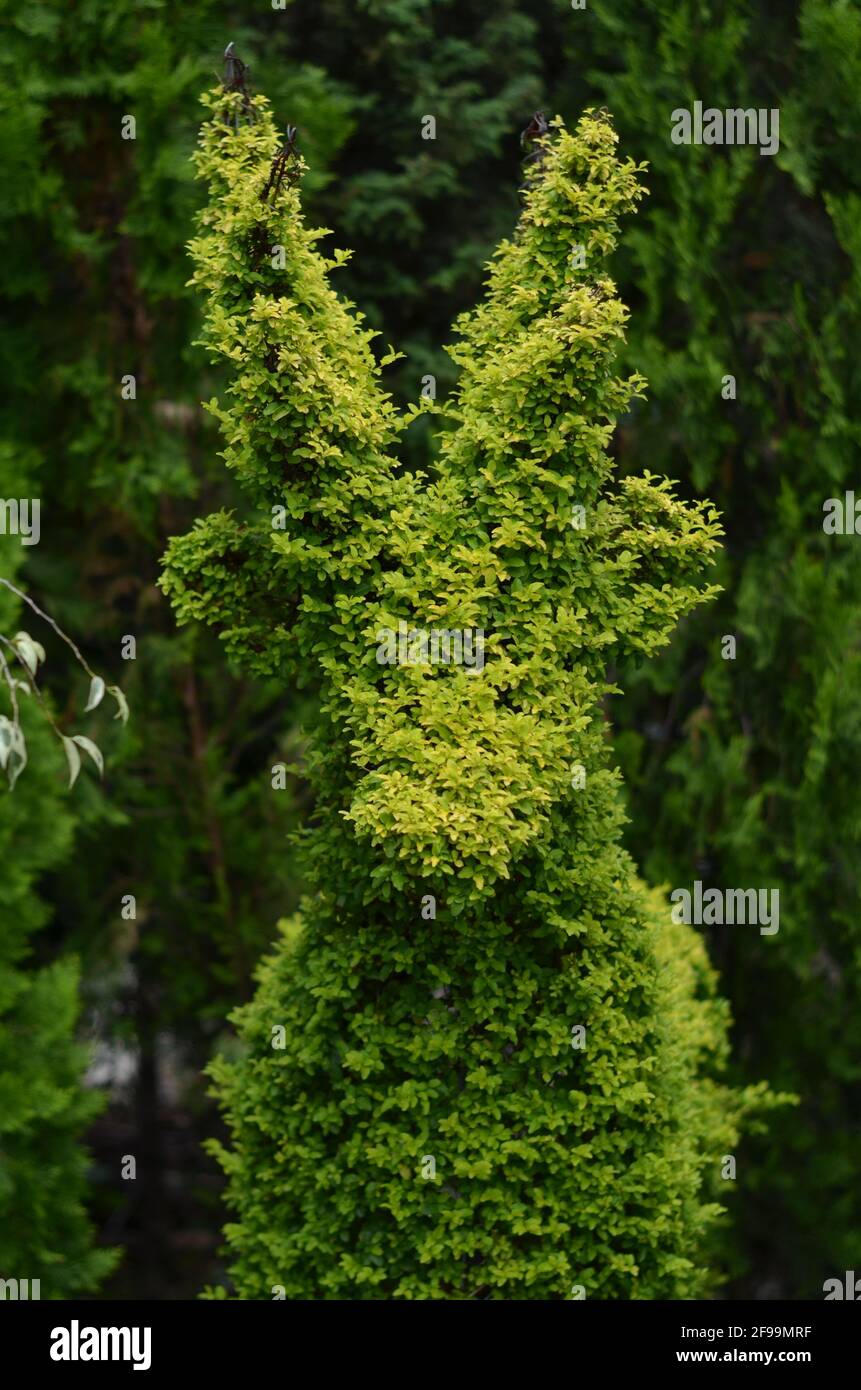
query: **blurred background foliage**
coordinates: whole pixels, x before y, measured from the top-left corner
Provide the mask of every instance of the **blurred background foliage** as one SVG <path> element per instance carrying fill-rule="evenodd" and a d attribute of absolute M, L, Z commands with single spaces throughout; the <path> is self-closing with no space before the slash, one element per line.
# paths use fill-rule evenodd
<path fill-rule="evenodd" d="M 30 972 L 80 960 L 83 1027 L 96 1049 L 88 1083 L 105 1088 L 108 1106 L 89 1130 L 91 1207 L 103 1244 L 126 1248 L 106 1296 L 187 1297 L 219 1274 L 219 1179 L 199 1143 L 219 1126 L 199 1072 L 214 1048 L 229 1045 L 225 1015 L 249 996 L 255 963 L 300 895 L 290 836 L 310 808 L 300 774 L 279 794 L 270 789 L 274 761 L 301 765 L 303 693 L 241 679 L 206 632 L 178 632 L 155 584 L 166 539 L 222 504 L 242 509 L 217 458 L 218 435 L 200 407 L 217 383 L 200 350 L 185 247 L 197 196 L 189 163 L 201 114 L 198 101 L 232 39 L 282 122 L 299 126 L 309 216 L 357 252 L 338 283 L 407 358 L 390 375 L 400 401 L 416 400 L 427 373 L 444 395 L 454 370 L 442 351 L 454 315 L 475 299 L 492 246 L 514 226 L 520 177 L 518 134 L 538 107 L 571 121 L 590 103 L 612 110 L 625 154 L 648 161 L 649 200 L 624 235 L 614 272 L 632 316 L 624 366 L 647 375 L 650 395 L 620 425 L 614 445 L 623 471 L 667 473 L 689 498 L 709 496 L 724 514 L 723 596 L 686 621 L 666 654 L 615 676 L 625 693 L 608 712 L 630 797 L 629 847 L 652 883 L 781 888 L 781 932 L 705 929 L 733 1011 L 735 1075 L 798 1092 L 802 1100 L 741 1152 L 724 1259 L 737 1296 L 821 1297 L 822 1281 L 856 1265 L 861 1237 L 859 832 L 861 571 L 851 538 L 822 535 L 822 502 L 853 487 L 861 421 L 857 336 L 861 319 L 861 0 L 724 0 L 617 0 L 575 11 L 567 0 L 292 0 L 282 11 L 263 4 L 2 0 L 0 165 L 3 169 L 0 353 L 4 494 L 42 497 L 42 543 L 27 550 L 3 538 L 2 574 L 23 558 L 22 582 L 75 638 L 95 668 L 124 686 L 133 714 L 125 732 L 104 713 L 98 735 L 109 765 L 103 785 L 88 776 L 69 795 L 48 750 L 0 807 L 3 839 L 44 845 L 2 903 L 30 941 Z M 780 109 L 780 151 L 671 145 L 670 113 L 693 104 Z M 79 674 L 54 642 L 44 674 L 62 719 L 86 697 Z M 430 436 L 410 431 L 410 463 L 428 459 Z M 123 1154 L 138 1156 L 137 1181 L 121 1180 Z M 723 635 L 737 637 L 736 660 L 721 658 Z M 136 919 L 121 918 L 121 898 L 135 894 Z M 421 139 L 423 116 L 436 117 L 436 140 Z M 722 399 L 724 375 L 736 376 L 736 400 Z M 125 635 L 136 637 L 136 659 L 121 658 Z M 124 116 L 136 119 L 135 140 L 122 139 Z M 136 399 L 121 397 L 126 375 L 135 376 Z"/>

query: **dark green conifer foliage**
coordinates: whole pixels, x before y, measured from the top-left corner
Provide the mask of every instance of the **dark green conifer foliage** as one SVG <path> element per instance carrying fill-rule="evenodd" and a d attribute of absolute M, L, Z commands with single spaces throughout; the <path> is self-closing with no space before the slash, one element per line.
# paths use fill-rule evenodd
<path fill-rule="evenodd" d="M 615 263 L 622 294 L 636 305 L 625 355 L 649 377 L 650 393 L 618 436 L 619 467 L 635 472 L 647 466 L 680 479 L 689 494 L 711 496 L 721 513 L 726 539 L 717 574 L 725 592 L 681 626 L 666 657 L 619 676 L 632 695 L 613 712 L 632 816 L 627 841 L 651 882 L 780 888 L 780 932 L 772 938 L 729 926 L 704 929 L 735 1019 L 734 1049 L 739 1077 L 763 1076 L 800 1096 L 800 1109 L 786 1112 L 740 1156 L 734 1213 L 742 1294 L 818 1298 L 825 1278 L 855 1266 L 861 1233 L 861 1193 L 855 1177 L 861 1163 L 861 972 L 859 968 L 858 873 L 861 827 L 861 718 L 857 709 L 861 584 L 857 536 L 823 534 L 823 503 L 858 488 L 861 370 L 855 344 L 861 332 L 861 176 L 858 163 L 861 12 L 857 3 L 732 3 L 717 9 L 705 0 L 628 1 L 594 9 L 591 25 L 569 33 L 566 91 L 588 67 L 590 98 L 609 102 L 628 146 L 649 163 L 650 196 L 634 236 L 625 239 Z M 749 147 L 674 146 L 669 138 L 671 112 L 699 100 L 717 108 L 777 108 L 781 148 L 770 158 Z M 736 637 L 736 659 L 723 658 L 726 634 Z M 735 376 L 735 400 L 721 391 L 725 374 Z"/>
<path fill-rule="evenodd" d="M 69 847 L 73 823 L 63 789 L 65 762 L 56 742 L 38 714 L 27 723 L 28 764 L 12 791 L 0 783 L 0 1172 L 0 1279 L 39 1280 L 41 1298 L 68 1298 L 95 1287 L 114 1263 L 113 1252 L 94 1250 L 91 1226 L 84 1209 L 87 1161 L 80 1136 L 100 1106 L 99 1097 L 81 1086 L 87 1051 L 75 1041 L 78 1010 L 78 965 L 68 956 L 35 969 L 32 962 L 36 936 L 50 915 L 37 892 L 39 876 L 63 861 Z M 17 496 L 34 486 L 23 465 L 0 452 L 0 496 Z M 17 536 L 0 535 L 0 575 L 14 581 L 24 552 Z M 15 633 L 25 622 L 21 607 L 9 590 L 0 585 L 0 633 Z M 10 717 L 12 705 L 5 680 L 0 682 L 0 715 Z M 34 698 L 19 692 L 19 702 Z"/>
<path fill-rule="evenodd" d="M 558 121 L 534 174 L 516 234 L 493 258 L 484 303 L 458 323 L 460 379 L 433 478 L 399 471 L 394 450 L 415 409 L 399 415 L 382 387 L 366 329 L 327 284 L 345 253 L 322 256 L 301 215 L 295 158 L 276 194 L 268 181 L 279 142 L 265 98 L 254 99 L 255 120 L 232 127 L 239 98 L 214 91 L 197 161 L 211 193 L 192 247 L 196 284 L 207 293 L 205 343 L 234 369 L 226 395 L 209 403 L 224 432 L 225 460 L 260 511 L 258 523 L 218 512 L 170 545 L 163 583 L 182 620 L 201 619 L 218 627 L 228 653 L 258 674 L 298 674 L 317 694 L 310 763 L 316 810 L 304 841 L 310 894 L 261 974 L 257 998 L 238 1015 L 244 1054 L 213 1068 L 234 1142 L 221 1156 L 230 1179 L 232 1274 L 240 1296 L 406 1297 L 568 1297 L 574 1284 L 596 1297 L 693 1295 L 708 1285 L 701 1239 L 719 1209 L 703 1194 L 754 1095 L 731 1095 L 712 1076 L 725 1051 L 725 1019 L 698 936 L 670 923 L 665 901 L 641 885 L 619 841 L 623 813 L 601 712 L 607 661 L 620 652 L 653 653 L 680 618 L 713 591 L 703 578 L 720 530 L 711 507 L 679 503 L 668 483 L 646 475 L 614 485 L 607 447 L 616 417 L 644 385 L 612 371 L 626 316 L 605 268 L 620 218 L 640 197 L 636 165 L 618 160 L 607 115 L 587 112 L 571 134 Z M 484 666 L 383 663 L 387 631 L 408 629 L 484 630 Z M 573 244 L 586 246 L 586 269 L 573 266 Z M 585 768 L 585 785 L 571 786 L 575 764 Z M 585 1048 L 571 1045 L 576 1027 L 586 1028 Z M 572 526 L 573 507 L 585 508 L 585 526 Z"/>
<path fill-rule="evenodd" d="M 43 502 L 43 540 L 28 553 L 25 583 L 68 632 L 82 636 L 92 663 L 125 688 L 136 715 L 121 740 L 109 714 L 94 716 L 108 765 L 104 788 L 92 779 L 75 787 L 75 848 L 39 887 L 52 904 L 51 947 L 80 955 L 87 1017 L 97 1022 L 102 1042 L 135 1047 L 141 1062 L 129 1106 L 116 1104 L 96 1132 L 100 1208 L 109 1208 L 130 1250 L 126 1291 L 149 1296 L 192 1293 L 202 1280 L 182 1236 L 201 1217 L 189 1215 L 189 1195 L 206 1167 L 192 1139 L 210 1127 L 197 1074 L 228 1011 L 250 993 L 251 972 L 279 917 L 296 903 L 296 873 L 285 837 L 293 816 L 292 783 L 277 801 L 268 795 L 270 763 L 293 752 L 292 691 L 229 677 L 214 637 L 177 632 L 168 605 L 156 588 L 159 557 L 170 534 L 231 493 L 198 403 L 211 387 L 202 358 L 189 350 L 199 309 L 188 288 L 185 243 L 197 194 L 188 159 L 196 138 L 199 89 L 218 68 L 225 43 L 222 13 L 208 0 L 179 5 L 83 0 L 71 6 L 24 0 L 4 8 L 4 38 L 0 50 L 0 158 L 7 176 L 0 214 L 3 254 L 0 258 L 0 437 L 12 463 L 6 496 L 21 496 L 21 458 L 36 458 Z M 160 1034 L 189 1085 L 179 1107 L 168 1107 L 160 1088 L 155 1044 Z M 58 706 L 87 690 L 61 650 L 53 650 L 45 674 Z M 302 73 L 303 95 L 337 144 L 338 123 L 318 96 L 321 77 Z M 141 1160 L 135 1183 L 119 1180 L 121 1155 L 130 1150 Z M 129 634 L 138 642 L 136 660 L 122 660 L 120 643 Z M 135 920 L 120 917 L 122 897 L 137 897 Z M 280 80 L 296 80 L 297 65 L 283 64 Z M 134 376 L 136 397 L 121 394 Z"/>

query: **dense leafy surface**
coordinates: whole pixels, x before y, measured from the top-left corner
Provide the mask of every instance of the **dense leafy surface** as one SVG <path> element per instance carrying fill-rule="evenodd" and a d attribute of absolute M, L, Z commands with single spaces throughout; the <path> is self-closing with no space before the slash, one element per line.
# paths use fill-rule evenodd
<path fill-rule="evenodd" d="M 272 196 L 267 180 L 279 144 L 265 99 L 234 129 L 239 97 L 213 94 L 197 165 L 211 192 L 193 247 L 196 283 L 207 292 L 206 345 L 235 369 L 225 398 L 209 403 L 225 434 L 225 460 L 261 510 L 256 525 L 219 512 L 170 545 L 164 583 L 181 616 L 217 623 L 230 654 L 260 673 L 297 672 L 319 690 L 310 761 L 316 812 L 304 846 L 310 892 L 288 936 L 263 969 L 258 997 L 239 1017 L 245 1055 L 214 1067 L 235 1143 L 223 1156 L 239 1220 L 228 1229 L 239 1295 L 260 1298 L 279 1285 L 291 1296 L 566 1296 L 576 1283 L 591 1296 L 652 1297 L 698 1292 L 706 1279 L 696 1260 L 714 1208 L 699 1194 L 733 1137 L 741 1103 L 706 1075 L 724 1055 L 724 1024 L 700 942 L 641 887 L 618 840 L 622 815 L 601 712 L 609 654 L 653 651 L 708 589 L 700 578 L 719 531 L 711 509 L 678 503 L 668 484 L 643 476 L 613 487 L 607 445 L 615 416 L 643 383 L 614 376 L 613 359 L 626 317 L 604 268 L 619 218 L 639 197 L 635 165 L 616 159 L 616 138 L 604 114 L 587 112 L 571 135 L 558 123 L 530 185 L 515 236 L 495 254 L 483 304 L 458 322 L 459 385 L 447 413 L 439 467 L 429 479 L 397 469 L 393 448 L 413 412 L 398 415 L 381 388 L 366 329 L 327 284 L 343 255 L 320 256 L 292 177 Z M 379 664 L 379 634 L 405 620 L 410 628 L 481 629 L 486 637 L 485 667 Z M 573 269 L 572 244 L 586 245 L 586 269 Z M 585 787 L 571 788 L 572 762 L 586 768 Z M 572 527 L 572 505 L 585 507 L 586 527 Z M 586 1047 L 571 1046 L 574 1026 L 586 1026 Z"/>

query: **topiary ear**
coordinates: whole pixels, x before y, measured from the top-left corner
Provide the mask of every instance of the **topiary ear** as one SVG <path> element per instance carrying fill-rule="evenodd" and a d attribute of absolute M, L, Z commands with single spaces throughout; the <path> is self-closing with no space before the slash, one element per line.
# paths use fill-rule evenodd
<path fill-rule="evenodd" d="M 558 117 L 538 144 L 542 155 L 532 163 L 517 232 L 492 257 L 483 303 L 457 320 L 460 342 L 449 351 L 462 368 L 450 413 L 454 427 L 442 440 L 444 468 L 463 488 L 463 506 L 480 512 L 498 561 L 514 578 L 538 584 L 547 603 L 560 605 L 588 595 L 590 622 L 579 623 L 578 652 L 591 647 L 607 662 L 613 647 L 647 653 L 666 641 L 681 616 L 717 591 L 701 579 L 717 548 L 717 514 L 708 503 L 684 503 L 674 496 L 669 483 L 650 477 L 613 481 L 614 463 L 608 449 L 617 420 L 644 391 L 646 382 L 637 373 L 623 380 L 613 372 L 628 315 L 608 274 L 609 258 L 617 245 L 621 215 L 634 211 L 644 192 L 637 179 L 644 166 L 616 157 L 617 137 L 607 112 L 586 111 L 571 134 Z"/>
<path fill-rule="evenodd" d="M 557 458 L 582 474 L 579 486 L 599 485 L 609 472 L 603 447 L 610 435 L 594 428 L 602 415 L 612 420 L 646 385 L 638 373 L 625 380 L 614 377 L 611 370 L 628 315 L 608 274 L 608 259 L 618 243 L 620 216 L 634 211 L 645 192 L 638 179 L 645 166 L 616 157 L 617 137 L 608 114 L 586 111 L 571 134 L 557 116 L 542 142 L 542 153 L 525 188 L 523 209 L 513 239 L 503 241 L 490 261 L 483 299 L 476 307 L 460 316 L 455 325 L 460 340 L 447 351 L 461 369 L 453 401 L 456 429 L 443 440 L 449 468 L 471 473 L 470 453 L 479 439 L 487 440 L 490 425 L 501 432 L 499 452 L 526 459 L 537 454 Z"/>
<path fill-rule="evenodd" d="M 398 415 L 380 381 L 381 368 L 395 353 L 377 363 L 369 345 L 376 335 L 362 328 L 362 316 L 332 291 L 328 275 L 348 259 L 344 251 L 327 258 L 316 247 L 327 231 L 305 227 L 298 184 L 304 166 L 291 138 L 281 141 L 265 99 L 217 89 L 202 99 L 212 115 L 202 128 L 195 166 L 211 192 L 190 246 L 195 268 L 190 282 L 206 293 L 202 342 L 213 358 L 228 364 L 233 374 L 221 400 L 208 403 L 225 436 L 223 458 L 257 507 L 280 511 L 283 526 L 269 528 L 269 557 L 262 552 L 265 528 L 236 528 L 227 539 L 225 519 L 168 550 L 163 587 L 182 601 L 187 615 L 240 628 L 246 627 L 245 603 L 262 603 L 274 587 L 274 577 L 243 570 L 239 612 L 230 614 L 227 585 L 219 587 L 224 602 L 195 603 L 193 593 L 204 566 L 218 565 L 219 548 L 226 542 L 234 558 L 246 551 L 260 569 L 271 568 L 290 592 L 308 597 L 305 614 L 333 604 L 347 570 L 358 591 L 378 565 L 386 540 L 396 464 L 389 450 L 410 417 Z M 236 654 L 260 669 L 253 642 L 230 639 Z M 300 610 L 287 603 L 273 626 L 289 622 Z M 235 120 L 243 101 L 254 118 Z M 314 634 L 304 633 L 304 651 L 313 649 Z"/>
<path fill-rule="evenodd" d="M 210 403 L 226 439 L 225 459 L 245 488 L 267 505 L 283 501 L 291 518 L 299 521 L 310 512 L 325 518 L 334 532 L 350 524 L 349 499 L 355 489 L 365 504 L 372 478 L 386 478 L 394 466 L 386 451 L 405 425 L 380 385 L 380 369 L 369 347 L 376 334 L 361 327 L 363 316 L 331 289 L 328 276 L 350 258 L 346 251 L 323 256 L 316 245 L 329 231 L 305 227 L 298 178 L 305 166 L 298 153 L 290 154 L 289 173 L 278 177 L 278 162 L 286 156 L 265 98 L 251 99 L 258 119 L 235 130 L 223 119 L 236 95 L 217 93 L 208 98 L 214 117 L 203 126 L 196 162 L 198 175 L 210 184 L 210 201 L 199 217 L 199 233 L 189 244 L 196 268 L 190 282 L 207 293 L 203 345 L 234 368 L 225 407 Z"/>

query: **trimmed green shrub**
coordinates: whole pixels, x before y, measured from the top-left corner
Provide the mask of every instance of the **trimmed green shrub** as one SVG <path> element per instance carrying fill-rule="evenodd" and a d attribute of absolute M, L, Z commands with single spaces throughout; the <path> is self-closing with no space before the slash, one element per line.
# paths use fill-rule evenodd
<path fill-rule="evenodd" d="M 237 1015 L 243 1052 L 213 1067 L 234 1143 L 222 1155 L 238 1220 L 227 1228 L 236 1290 L 242 1298 L 288 1297 L 664 1297 L 696 1295 L 709 1285 L 702 1239 L 720 1209 L 705 1191 L 755 1094 L 730 1094 L 714 1076 L 724 1056 L 726 1020 L 697 934 L 671 923 L 664 898 L 644 890 L 619 842 L 623 813 L 603 715 L 609 660 L 658 650 L 681 617 L 714 591 L 702 576 L 717 546 L 718 520 L 708 504 L 681 504 L 668 483 L 648 475 L 616 482 L 607 448 L 616 419 L 645 383 L 612 370 L 627 315 L 605 270 L 620 218 L 641 196 L 633 161 L 619 161 L 607 113 L 588 111 L 570 134 L 558 120 L 536 149 L 517 232 L 494 255 L 483 304 L 458 322 L 459 387 L 443 414 L 439 465 L 429 479 L 399 468 L 394 447 L 419 408 L 397 413 L 382 386 L 371 334 L 327 282 L 346 254 L 322 255 L 300 212 L 298 155 L 283 153 L 266 98 L 256 97 L 244 119 L 240 95 L 217 90 L 203 98 L 210 111 L 196 162 L 211 195 L 192 244 L 195 283 L 207 294 L 205 345 L 234 369 L 225 397 L 209 402 L 225 436 L 224 460 L 260 511 L 256 524 L 221 511 L 170 544 L 163 583 L 181 618 L 216 625 L 229 656 L 259 675 L 300 678 L 317 697 L 309 763 L 315 803 L 303 840 L 309 895 L 261 973 L 257 998 Z M 443 660 L 443 634 L 460 647 L 461 661 Z"/>

